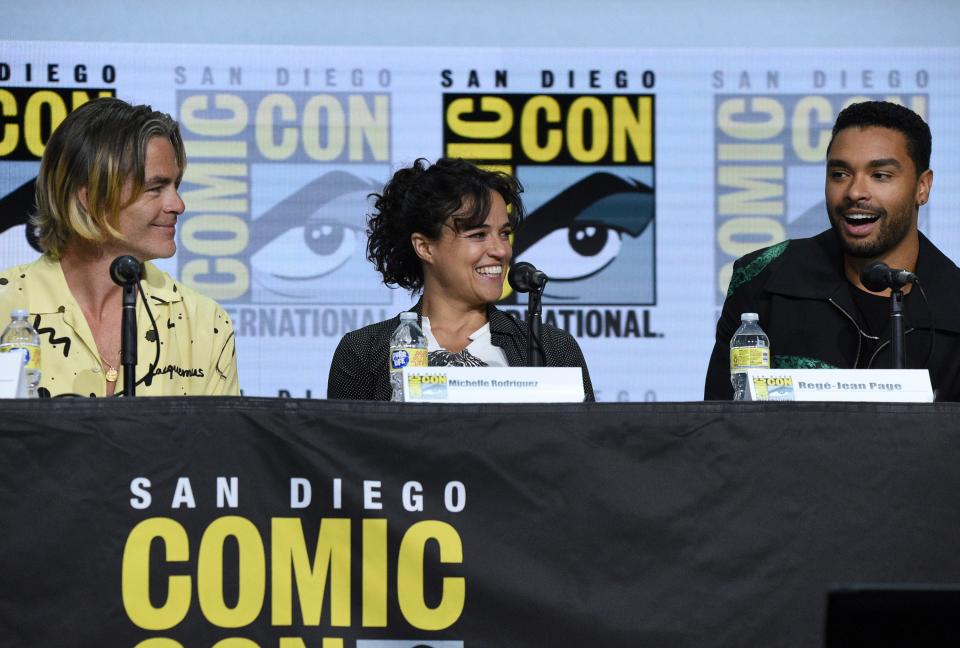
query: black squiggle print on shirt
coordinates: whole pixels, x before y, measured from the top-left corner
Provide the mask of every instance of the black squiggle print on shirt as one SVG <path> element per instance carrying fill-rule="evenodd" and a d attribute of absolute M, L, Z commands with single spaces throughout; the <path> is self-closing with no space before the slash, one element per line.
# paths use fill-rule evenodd
<path fill-rule="evenodd" d="M 39 336 L 43 336 L 44 334 L 48 334 L 48 339 L 51 345 L 55 346 L 59 344 L 63 344 L 63 353 L 65 358 L 69 356 L 72 339 L 66 336 L 57 338 L 55 329 L 52 327 L 41 327 L 41 316 L 37 313 L 33 325 Z"/>

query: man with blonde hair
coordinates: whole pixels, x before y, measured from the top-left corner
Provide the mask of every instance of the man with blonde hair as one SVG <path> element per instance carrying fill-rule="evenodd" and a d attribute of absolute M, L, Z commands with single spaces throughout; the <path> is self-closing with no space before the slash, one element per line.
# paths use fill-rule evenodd
<path fill-rule="evenodd" d="M 93 100 L 73 111 L 53 133 L 45 149 L 36 186 L 37 212 L 32 219 L 44 254 L 34 262 L 0 272 L 0 315 L 7 316 L 14 308 L 26 309 L 41 339 L 41 395 L 111 396 L 124 375 L 120 361 L 122 288 L 111 280 L 110 265 L 117 256 L 131 255 L 144 264 L 137 309 L 137 395 L 239 395 L 233 329 L 228 316 L 216 302 L 180 284 L 148 261 L 172 256 L 176 252 L 175 231 L 177 219 L 186 207 L 177 191 L 187 162 L 178 124 L 168 115 L 113 98 Z"/>

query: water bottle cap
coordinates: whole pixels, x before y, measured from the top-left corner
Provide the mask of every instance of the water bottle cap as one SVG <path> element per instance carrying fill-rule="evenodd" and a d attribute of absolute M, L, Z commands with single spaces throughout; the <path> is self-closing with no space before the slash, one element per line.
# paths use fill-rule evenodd
<path fill-rule="evenodd" d="M 741 322 L 759 322 L 759 315 L 756 313 L 749 312 L 751 313 L 741 313 Z"/>
<path fill-rule="evenodd" d="M 417 317 L 417 313 L 410 311 L 400 312 L 400 320 L 403 321 L 412 321 L 410 320 L 416 321 Z"/>
<path fill-rule="evenodd" d="M 29 315 L 29 311 L 25 309 L 14 309 L 11 313 L 11 319 L 26 319 Z"/>

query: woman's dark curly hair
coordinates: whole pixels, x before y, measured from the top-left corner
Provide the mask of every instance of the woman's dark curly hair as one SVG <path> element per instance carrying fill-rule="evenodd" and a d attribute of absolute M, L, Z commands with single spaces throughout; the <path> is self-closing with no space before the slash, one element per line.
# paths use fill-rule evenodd
<path fill-rule="evenodd" d="M 520 194 L 523 189 L 516 179 L 504 173 L 487 171 L 461 159 L 441 158 L 431 166 L 426 159 L 419 158 L 410 167 L 398 170 L 384 187 L 382 194 L 369 194 L 375 198 L 374 213 L 369 217 L 367 256 L 381 274 L 385 284 L 400 286 L 414 292 L 422 289 L 424 280 L 422 265 L 411 243 L 412 233 L 420 233 L 432 240 L 439 239 L 443 227 L 451 217 L 454 230 L 459 232 L 482 225 L 486 219 L 490 208 L 490 191 L 498 192 L 507 205 L 510 223 L 516 228 L 522 221 L 524 212 Z"/>

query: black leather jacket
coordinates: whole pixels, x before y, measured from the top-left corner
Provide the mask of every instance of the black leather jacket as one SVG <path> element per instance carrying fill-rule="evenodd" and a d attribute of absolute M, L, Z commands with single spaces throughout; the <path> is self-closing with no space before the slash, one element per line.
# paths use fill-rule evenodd
<path fill-rule="evenodd" d="M 327 393 L 328 399 L 374 400 L 389 401 L 392 393 L 389 377 L 389 340 L 399 323 L 399 314 L 394 318 L 370 325 L 349 333 L 342 338 L 335 352 L 330 368 Z M 589 373 L 580 348 L 575 339 L 566 331 L 544 324 L 541 330 L 541 339 L 545 355 L 545 365 L 551 367 L 580 367 L 583 371 L 584 393 L 588 402 L 595 400 Z M 492 344 L 502 349 L 510 366 L 526 366 L 527 329 L 525 323 L 489 305 L 488 312 Z M 419 312 L 419 302 L 412 310 Z"/>
<path fill-rule="evenodd" d="M 760 325 L 771 339 L 771 366 L 775 368 L 890 368 L 892 363 L 888 329 L 874 352 L 868 356 L 863 345 L 864 337 L 870 337 L 862 329 L 851 291 L 857 289 L 844 277 L 842 252 L 833 230 L 828 230 L 812 238 L 792 240 L 750 254 L 736 261 L 730 286 L 716 330 L 716 339 L 705 382 L 705 399 L 732 399 L 729 369 L 729 343 L 743 312 L 758 312 Z M 915 288 L 908 297 L 904 308 L 906 361 L 907 368 L 928 368 L 937 400 L 960 401 L 960 269 L 921 234 L 916 272 L 929 299 L 929 308 Z M 933 353 L 925 364 L 931 349 L 931 323 L 935 331 Z"/>

